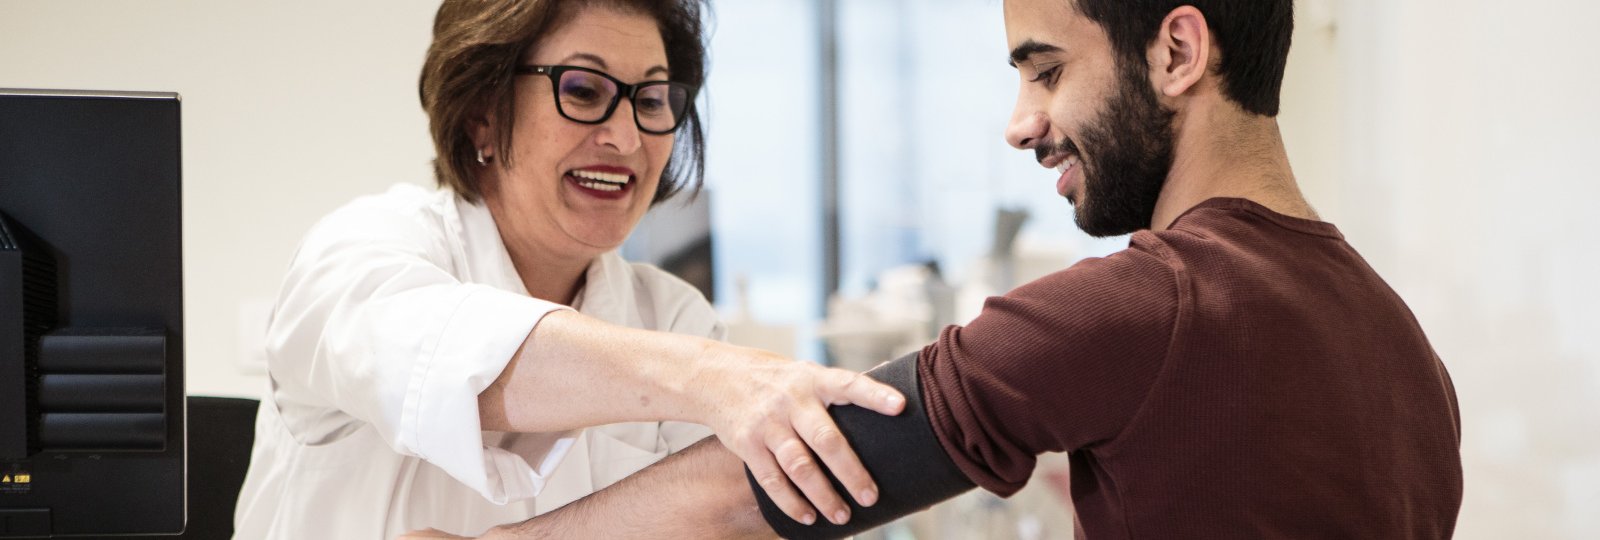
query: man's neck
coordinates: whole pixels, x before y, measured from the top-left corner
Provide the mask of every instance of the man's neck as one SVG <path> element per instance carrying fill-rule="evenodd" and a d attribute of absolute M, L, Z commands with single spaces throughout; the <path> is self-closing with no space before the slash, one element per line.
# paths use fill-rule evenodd
<path fill-rule="evenodd" d="M 1320 219 L 1300 192 L 1288 160 L 1276 120 L 1272 118 L 1245 114 L 1232 107 L 1217 107 L 1180 116 L 1173 165 L 1157 202 L 1151 225 L 1151 230 L 1164 230 L 1178 217 L 1191 208 L 1209 199 L 1222 197 L 1248 199 L 1284 215 L 1316 220 Z"/>

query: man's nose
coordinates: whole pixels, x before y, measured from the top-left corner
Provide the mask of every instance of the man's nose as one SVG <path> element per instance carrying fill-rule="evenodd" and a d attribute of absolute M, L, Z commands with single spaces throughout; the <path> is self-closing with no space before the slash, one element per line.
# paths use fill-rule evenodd
<path fill-rule="evenodd" d="M 1034 147 L 1045 135 L 1048 128 L 1048 121 L 1044 114 L 1036 111 L 1024 111 L 1019 109 L 1013 116 L 1006 130 L 1005 135 L 1008 144 L 1018 149 L 1029 149 Z"/>

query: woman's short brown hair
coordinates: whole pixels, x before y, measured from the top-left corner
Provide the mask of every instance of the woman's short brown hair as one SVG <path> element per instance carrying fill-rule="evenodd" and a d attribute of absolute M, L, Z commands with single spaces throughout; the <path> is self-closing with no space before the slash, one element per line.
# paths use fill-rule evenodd
<path fill-rule="evenodd" d="M 419 82 L 420 99 L 430 122 L 430 131 L 436 149 L 435 174 L 440 186 L 448 186 L 468 201 L 476 201 L 482 195 L 475 171 L 477 150 L 469 134 L 470 122 L 492 111 L 496 118 L 514 119 L 514 71 L 526 51 L 538 40 L 572 18 L 580 8 L 606 6 L 649 15 L 657 22 L 666 51 L 671 80 L 700 88 L 705 80 L 705 45 L 702 32 L 701 0 L 445 0 L 436 15 L 432 38 Z M 652 203 L 663 201 L 686 187 L 698 193 L 704 176 L 704 134 L 697 108 L 691 105 L 687 119 L 678 132 L 672 153 L 664 169 Z M 500 121 L 497 126 L 496 161 L 502 167 L 509 165 L 513 121 Z"/>

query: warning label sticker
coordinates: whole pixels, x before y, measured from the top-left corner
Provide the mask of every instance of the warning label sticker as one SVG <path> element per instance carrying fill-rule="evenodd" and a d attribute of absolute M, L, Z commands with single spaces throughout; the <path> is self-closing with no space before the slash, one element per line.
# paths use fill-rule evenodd
<path fill-rule="evenodd" d="M 33 483 L 33 478 L 30 472 L 18 470 L 13 470 L 0 473 L 0 494 L 13 494 L 26 493 L 30 491 Z"/>

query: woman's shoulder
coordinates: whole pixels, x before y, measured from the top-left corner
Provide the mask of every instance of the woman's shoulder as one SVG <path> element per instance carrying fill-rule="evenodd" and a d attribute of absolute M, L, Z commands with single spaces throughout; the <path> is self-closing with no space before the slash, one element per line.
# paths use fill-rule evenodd
<path fill-rule="evenodd" d="M 430 250 L 440 247 L 447 235 L 446 226 L 450 209 L 448 192 L 428 189 L 412 184 L 398 184 L 381 193 L 360 196 L 342 205 L 324 216 L 313 225 L 303 238 L 300 251 L 318 253 L 331 249 L 361 244 L 376 245 L 413 245 Z"/>
<path fill-rule="evenodd" d="M 383 192 L 359 196 L 330 213 L 328 217 L 360 217 L 377 218 L 386 217 L 413 218 L 419 215 L 440 214 L 446 210 L 453 194 L 447 190 L 429 189 L 413 184 L 402 183 L 393 185 Z"/>
<path fill-rule="evenodd" d="M 404 230 L 412 232 L 415 227 L 432 227 L 442 223 L 449 209 L 449 191 L 428 189 L 412 184 L 396 184 L 383 192 L 359 196 L 328 213 L 315 224 L 312 232 L 398 232 Z"/>
<path fill-rule="evenodd" d="M 709 307 L 709 303 L 698 289 L 687 281 L 652 264 L 627 261 L 614 252 L 607 254 L 608 257 L 614 257 L 616 262 L 629 273 L 635 289 L 641 292 L 660 297 L 680 297 L 698 302 Z"/>
<path fill-rule="evenodd" d="M 602 255 L 603 264 L 625 273 L 635 297 L 663 318 L 656 319 L 668 323 L 660 329 L 705 335 L 718 333 L 718 317 L 713 307 L 700 290 L 685 280 L 651 264 L 625 261 L 616 251 Z"/>

